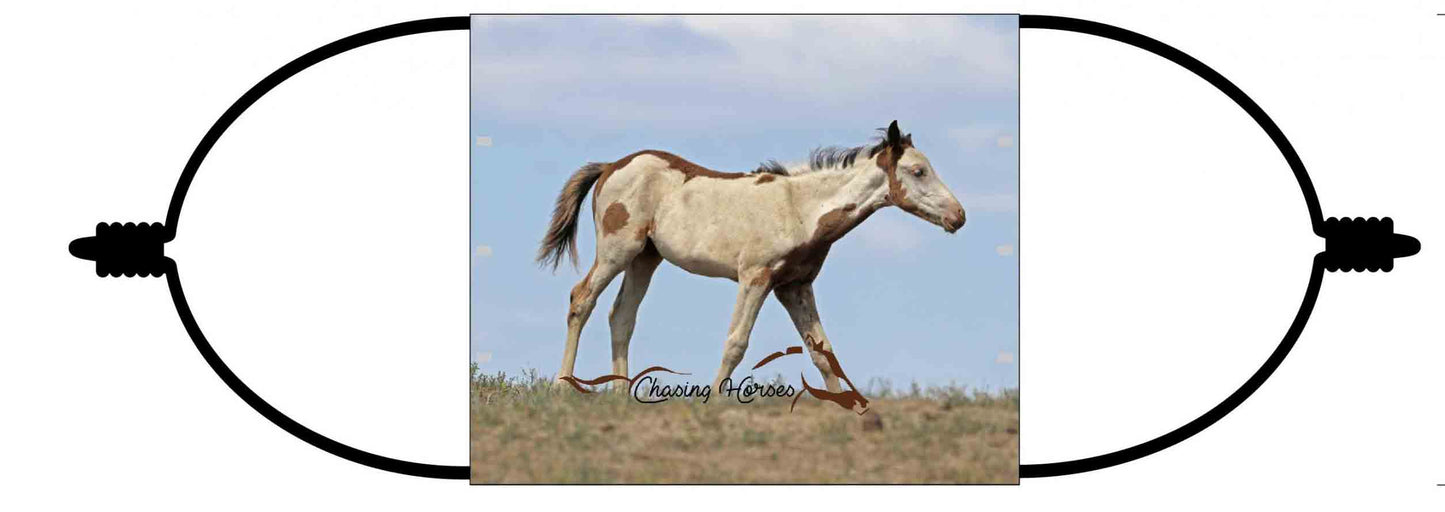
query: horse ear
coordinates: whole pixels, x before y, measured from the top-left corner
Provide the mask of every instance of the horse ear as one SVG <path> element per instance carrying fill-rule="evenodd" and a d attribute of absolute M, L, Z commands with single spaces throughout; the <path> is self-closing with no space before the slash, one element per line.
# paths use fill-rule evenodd
<path fill-rule="evenodd" d="M 899 146 L 902 138 L 900 130 L 898 126 L 898 123 L 895 119 L 889 126 L 886 133 L 886 142 L 891 146 Z"/>
<path fill-rule="evenodd" d="M 913 145 L 911 137 L 911 133 L 903 136 L 902 141 L 902 146 L 907 147 L 912 147 Z"/>

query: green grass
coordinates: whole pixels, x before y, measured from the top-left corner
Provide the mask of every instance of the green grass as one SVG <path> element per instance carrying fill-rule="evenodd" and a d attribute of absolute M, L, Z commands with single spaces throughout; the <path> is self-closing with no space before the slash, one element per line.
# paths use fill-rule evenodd
<path fill-rule="evenodd" d="M 477 483 L 860 483 L 1017 483 L 1018 472 L 1018 390 L 991 393 L 954 386 L 932 387 L 912 386 L 898 391 L 882 382 L 871 383 L 864 392 L 871 402 L 870 412 L 864 417 L 805 395 L 791 412 L 792 398 L 760 398 L 749 405 L 715 396 L 707 404 L 697 399 L 673 399 L 661 404 L 640 404 L 630 396 L 600 389 L 592 395 L 553 385 L 552 379 L 531 370 L 514 375 L 482 372 L 471 366 L 472 480 Z"/>

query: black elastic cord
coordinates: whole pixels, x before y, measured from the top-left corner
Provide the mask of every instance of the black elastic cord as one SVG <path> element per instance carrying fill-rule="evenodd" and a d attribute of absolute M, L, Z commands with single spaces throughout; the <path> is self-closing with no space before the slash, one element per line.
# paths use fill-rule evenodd
<path fill-rule="evenodd" d="M 237 99 L 213 124 L 196 147 L 184 167 L 171 200 L 165 224 L 173 236 L 177 226 L 183 202 L 190 186 L 201 164 L 220 137 L 240 115 L 264 95 L 289 78 L 317 63 L 350 50 L 381 41 L 404 36 L 433 32 L 469 29 L 470 20 L 466 15 L 416 20 L 371 29 L 338 40 L 315 49 L 290 62 L 268 75 Z"/>
<path fill-rule="evenodd" d="M 1021 478 L 1049 477 L 1080 473 L 1115 466 L 1153 454 L 1185 440 L 1217 422 L 1240 405 L 1261 386 L 1280 365 L 1300 336 L 1314 306 L 1320 289 L 1324 267 L 1321 255 L 1315 255 L 1306 293 L 1293 322 L 1280 343 L 1261 367 L 1242 385 L 1220 403 L 1199 417 L 1176 429 L 1149 441 L 1114 452 L 1076 460 L 1038 464 L 1020 464 Z M 1169 60 L 1189 70 L 1220 90 L 1247 112 L 1268 135 L 1288 163 L 1298 182 L 1309 212 L 1314 232 L 1322 237 L 1324 221 L 1317 196 L 1302 161 L 1282 132 L 1263 110 L 1241 90 L 1217 72 L 1191 56 L 1152 38 L 1117 27 L 1085 20 L 1055 16 L 1021 15 L 1019 23 L 1020 28 L 1059 30 L 1097 36 L 1134 46 Z"/>
<path fill-rule="evenodd" d="M 204 336 L 193 315 L 184 295 L 174 261 L 168 261 L 167 282 L 178 314 L 199 352 L 224 383 L 257 412 L 290 434 L 324 451 L 351 461 L 385 471 L 420 477 L 448 479 L 469 479 L 469 467 L 433 465 L 399 460 L 364 451 L 331 439 L 295 421 L 268 403 L 247 386 L 223 361 Z M 173 195 L 165 225 L 168 232 L 167 240 L 173 239 L 185 195 L 202 162 L 223 133 L 242 113 L 262 96 L 290 77 L 319 62 L 347 51 L 373 43 L 398 37 L 431 32 L 468 29 L 470 21 L 466 15 L 410 21 L 369 30 L 336 41 L 316 49 L 294 60 L 267 76 L 244 94 L 216 121 L 194 150 L 182 173 Z"/>
<path fill-rule="evenodd" d="M 174 238 L 182 203 L 199 167 L 220 136 L 254 102 L 288 78 L 325 59 L 371 43 L 407 35 L 469 28 L 469 17 L 459 16 L 411 21 L 365 31 L 320 47 L 276 70 L 246 92 L 211 127 L 188 159 L 173 195 L 165 224 L 167 241 Z M 249 388 L 228 368 L 203 335 L 185 299 L 173 260 L 166 274 L 171 294 L 182 322 L 203 357 L 222 380 L 253 409 L 284 430 L 310 444 L 339 457 L 385 471 L 431 478 L 468 479 L 468 466 L 443 466 L 403 461 L 360 450 L 323 436 L 284 415 Z M 1162 436 L 1139 445 L 1103 455 L 1065 462 L 1020 465 L 1020 476 L 1026 478 L 1065 475 L 1109 467 L 1150 455 L 1189 438 L 1221 419 L 1248 398 L 1276 370 L 1299 337 L 1313 307 L 1320 287 L 1323 268 L 1318 255 L 1314 262 L 1310 282 L 1300 309 L 1283 340 L 1260 369 L 1229 397 L 1197 419 Z M 1221 75 L 1190 56 L 1156 40 L 1120 28 L 1084 20 L 1049 16 L 1021 15 L 1020 28 L 1052 29 L 1095 35 L 1141 48 L 1185 67 L 1218 88 L 1249 113 L 1274 142 L 1294 172 L 1306 200 L 1315 232 L 1321 233 L 1323 219 L 1315 192 L 1302 162 L 1281 131 L 1256 103 Z"/>
<path fill-rule="evenodd" d="M 448 466 L 411 462 L 387 457 L 358 449 L 334 440 L 311 429 L 290 418 L 263 399 L 244 383 L 224 362 L 205 337 L 194 317 L 184 295 L 178 274 L 173 264 L 166 275 L 171 295 L 183 324 L 201 355 L 226 385 L 257 412 L 290 434 L 322 450 L 350 461 L 386 471 L 420 477 L 448 479 L 469 479 L 469 468 L 465 466 Z"/>

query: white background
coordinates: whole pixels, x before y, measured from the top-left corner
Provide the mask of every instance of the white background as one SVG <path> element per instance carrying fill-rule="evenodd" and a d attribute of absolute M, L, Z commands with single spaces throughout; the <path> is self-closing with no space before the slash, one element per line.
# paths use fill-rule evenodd
<path fill-rule="evenodd" d="M 1082 17 L 1140 31 L 1186 51 L 1235 81 L 1277 121 L 1309 166 L 1326 216 L 1394 216 L 1399 230 L 1421 237 L 1425 250 L 1387 274 L 1327 274 L 1315 313 L 1293 354 L 1257 394 L 1221 423 L 1161 454 L 1109 470 L 1006 487 L 807 488 L 479 487 L 391 475 L 343 461 L 293 439 L 244 406 L 202 362 L 175 316 L 163 279 L 97 279 L 88 265 L 65 255 L 66 244 L 102 221 L 162 221 L 176 177 L 194 145 L 225 108 L 261 77 L 303 52 L 345 35 L 391 22 L 480 11 L 540 11 L 539 3 L 250 3 L 242 7 L 61 2 L 8 7 L 0 22 L 0 141 L 0 258 L 7 272 L 0 290 L 0 497 L 6 509 L 97 507 L 301 508 L 616 506 L 730 510 L 761 505 L 896 507 L 899 501 L 984 509 L 1290 507 L 1432 509 L 1445 500 L 1445 446 L 1441 442 L 1440 239 L 1440 96 L 1445 4 L 1213 3 L 1207 8 L 1164 8 L 1148 2 L 893 3 L 903 11 L 1021 12 Z M 1323 243 L 1311 237 L 1303 203 L 1283 161 L 1240 109 L 1180 68 L 1125 46 L 1078 35 L 1025 30 L 1022 36 L 1022 313 L 1023 463 L 1039 463 L 1092 455 L 1149 439 L 1199 415 L 1239 385 L 1277 344 L 1303 294 L 1310 257 Z M 228 131 L 198 174 L 169 253 L 177 259 L 199 321 L 223 357 L 256 391 L 293 417 L 335 439 L 393 457 L 442 464 L 466 464 L 467 80 L 465 31 L 386 42 L 329 60 L 270 93 Z M 801 2 L 728 2 L 698 10 L 806 10 Z M 873 11 L 880 3 L 831 3 L 829 9 Z M 671 11 L 667 5 L 638 3 L 626 11 Z M 547 10 L 571 11 L 584 5 L 553 2 Z"/>

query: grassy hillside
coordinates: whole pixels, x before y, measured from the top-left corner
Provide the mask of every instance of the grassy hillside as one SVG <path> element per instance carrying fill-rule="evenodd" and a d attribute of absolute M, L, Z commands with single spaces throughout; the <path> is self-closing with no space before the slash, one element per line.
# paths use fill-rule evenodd
<path fill-rule="evenodd" d="M 551 381 L 532 372 L 521 376 L 479 374 L 474 367 L 471 386 L 471 469 L 474 483 L 1018 483 L 1018 392 L 1012 390 L 994 394 L 970 393 L 957 387 L 923 389 L 915 386 L 904 393 L 878 386 L 864 393 L 871 402 L 869 412 L 861 416 L 804 394 L 790 412 L 791 398 L 765 398 L 745 405 L 730 397 L 712 396 L 707 404 L 695 399 L 671 399 L 662 404 L 641 404 L 631 396 L 604 391 L 586 395 L 569 388 L 553 388 Z"/>

